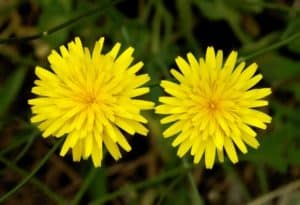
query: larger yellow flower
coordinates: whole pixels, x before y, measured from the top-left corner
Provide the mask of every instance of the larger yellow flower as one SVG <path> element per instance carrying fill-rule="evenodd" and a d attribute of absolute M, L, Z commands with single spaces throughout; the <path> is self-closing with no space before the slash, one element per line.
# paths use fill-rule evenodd
<path fill-rule="evenodd" d="M 235 67 L 237 58 L 237 52 L 232 51 L 223 65 L 223 51 L 218 51 L 216 55 L 213 47 L 208 47 L 206 53 L 205 59 L 200 58 L 198 62 L 191 53 L 187 54 L 188 63 L 181 57 L 176 58 L 176 63 L 180 70 L 171 69 L 171 74 L 177 79 L 178 83 L 162 80 L 161 85 L 170 96 L 163 96 L 158 99 L 163 104 L 156 107 L 156 113 L 169 115 L 161 120 L 161 123 L 173 123 L 164 131 L 163 136 L 166 137 L 177 135 L 172 144 L 174 146 L 179 146 L 177 154 L 181 157 L 190 150 L 196 164 L 198 163 L 205 153 L 205 167 L 212 168 L 214 164 L 216 152 L 220 161 L 224 161 L 224 155 L 223 151 L 225 150 L 230 160 L 235 164 L 238 160 L 235 146 L 243 153 L 247 152 L 246 144 L 256 149 L 260 145 L 256 139 L 256 133 L 251 126 L 263 129 L 266 129 L 266 124 L 271 122 L 270 116 L 253 108 L 269 105 L 268 101 L 261 99 L 271 94 L 271 88 L 250 89 L 262 79 L 262 74 L 255 75 L 258 65 L 254 63 L 245 68 L 245 61 Z"/>
<path fill-rule="evenodd" d="M 48 58 L 53 72 L 47 70 L 41 67 L 37 66 L 35 72 L 39 79 L 34 82 L 36 86 L 32 88 L 32 93 L 37 94 L 36 98 L 29 100 L 34 115 L 31 119 L 32 122 L 37 123 L 39 128 L 43 131 L 43 137 L 48 137 L 52 135 L 57 137 L 67 136 L 60 153 L 63 157 L 69 149 L 72 149 L 73 160 L 78 161 L 82 158 L 86 159 L 91 156 L 94 166 L 100 166 L 102 161 L 103 143 L 115 160 L 122 158 L 118 145 L 127 151 L 132 150 L 120 128 L 124 131 L 132 135 L 136 133 L 143 135 L 147 135 L 148 129 L 142 125 L 148 121 L 140 114 L 141 110 L 153 108 L 154 104 L 148 101 L 133 98 L 149 92 L 149 88 L 141 86 L 151 79 L 147 74 L 136 75 L 136 73 L 143 67 L 143 63 L 139 62 L 134 65 L 130 66 L 133 60 L 132 54 L 134 49 L 130 47 L 117 57 L 120 47 L 120 43 L 116 43 L 110 52 L 101 55 L 104 39 L 103 37 L 97 42 L 91 54 L 88 48 L 83 47 L 78 37 L 68 44 L 68 49 L 64 46 L 60 47 L 60 54 L 53 50 Z"/>

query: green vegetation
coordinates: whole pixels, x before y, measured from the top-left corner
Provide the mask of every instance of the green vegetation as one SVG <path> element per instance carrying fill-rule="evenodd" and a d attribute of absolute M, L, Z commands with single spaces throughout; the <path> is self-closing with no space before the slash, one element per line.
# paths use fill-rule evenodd
<path fill-rule="evenodd" d="M 30 1 L 13 0 L 0 2 L 0 187 L 0 203 L 7 204 L 131 204 L 135 205 L 170 204 L 174 205 L 189 204 L 265 204 L 299 204 L 300 152 L 300 10 L 299 1 L 227 0 L 177 0 L 173 1 L 143 0 L 129 1 L 89 0 L 85 1 L 73 0 L 48 0 Z M 249 148 L 249 154 L 239 154 L 239 163 L 233 166 L 226 158 L 224 164 L 216 164 L 212 170 L 204 170 L 203 161 L 198 165 L 192 165 L 192 159 L 187 156 L 183 161 L 176 156 L 176 149 L 170 146 L 172 139 L 163 139 L 161 132 L 166 127 L 159 125 L 159 117 L 152 112 L 145 112 L 145 116 L 149 119 L 150 134 L 146 137 L 141 136 L 127 137 L 133 149 L 131 153 L 123 153 L 123 158 L 116 163 L 110 156 L 106 155 L 101 168 L 93 169 L 91 161 L 72 162 L 71 157 L 60 158 L 58 148 L 61 141 L 53 138 L 44 140 L 35 126 L 30 123 L 31 112 L 27 100 L 33 96 L 30 92 L 35 78 L 34 71 L 35 65 L 44 65 L 48 67 L 47 56 L 51 51 L 79 36 L 89 48 L 103 35 L 106 39 L 105 46 L 110 49 L 115 42 L 122 42 L 122 49 L 131 46 L 135 48 L 135 62 L 142 60 L 145 64 L 143 72 L 147 72 L 151 77 L 151 93 L 144 97 L 156 102 L 163 92 L 159 85 L 161 79 L 170 79 L 169 69 L 175 66 L 174 58 L 179 55 L 183 56 L 190 51 L 200 57 L 209 45 L 224 50 L 226 57 L 231 50 L 237 50 L 239 54 L 239 61 L 256 62 L 265 79 L 259 85 L 272 88 L 269 107 L 264 110 L 272 116 L 272 122 L 265 131 L 258 131 L 259 149 L 255 150 Z"/>

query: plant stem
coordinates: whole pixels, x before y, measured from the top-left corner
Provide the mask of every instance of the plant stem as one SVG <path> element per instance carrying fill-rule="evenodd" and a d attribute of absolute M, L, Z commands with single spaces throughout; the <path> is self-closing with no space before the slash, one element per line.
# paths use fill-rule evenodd
<path fill-rule="evenodd" d="M 284 4 L 268 2 L 259 1 L 255 1 L 255 4 L 254 2 L 246 1 L 246 4 L 242 7 L 253 6 L 262 6 L 264 8 L 275 10 L 286 12 L 299 12 L 299 9 L 297 8 L 292 7 L 284 5 Z"/>
<path fill-rule="evenodd" d="M 60 196 L 58 195 L 46 186 L 40 181 L 36 178 L 32 177 L 30 180 L 30 182 L 43 192 L 51 199 L 57 204 L 65 204 L 65 200 Z M 5 164 L 8 168 L 16 172 L 24 177 L 29 175 L 30 174 L 26 171 L 18 167 L 9 160 L 8 160 L 0 155 L 0 161 Z"/>
<path fill-rule="evenodd" d="M 251 197 L 250 198 L 250 194 L 247 189 L 247 188 L 238 175 L 235 169 L 232 165 L 224 164 L 223 163 L 223 168 L 227 174 L 231 179 L 235 181 L 235 183 L 237 183 L 241 190 L 241 192 L 243 195 L 245 199 L 245 200 L 249 201 Z"/>
<path fill-rule="evenodd" d="M 3 148 L 0 152 L 0 156 L 2 156 L 8 153 L 14 149 L 22 145 L 22 144 L 26 144 L 24 143 L 29 139 L 25 138 L 23 138 L 19 140 L 14 142 L 10 143 L 10 145 L 4 149 Z"/>
<path fill-rule="evenodd" d="M 91 169 L 88 174 L 83 183 L 81 186 L 80 190 L 77 192 L 74 198 L 70 204 L 73 205 L 75 205 L 79 204 L 80 201 L 84 194 L 95 177 L 98 170 L 97 168 L 91 168 Z"/>
<path fill-rule="evenodd" d="M 0 44 L 16 43 L 17 42 L 24 41 L 28 41 L 38 39 L 42 37 L 44 37 L 54 33 L 58 31 L 66 28 L 74 24 L 83 19 L 93 15 L 99 14 L 103 14 L 105 10 L 109 8 L 111 6 L 116 4 L 120 2 L 122 0 L 116 0 L 111 3 L 106 3 L 99 6 L 84 13 L 65 22 L 56 26 L 55 26 L 47 31 L 43 31 L 29 36 L 0 39 Z"/>
<path fill-rule="evenodd" d="M 268 191 L 268 182 L 266 174 L 264 168 L 262 164 L 258 164 L 256 167 L 257 169 L 257 175 L 259 183 L 262 193 L 267 193 Z"/>
<path fill-rule="evenodd" d="M 248 205 L 262 205 L 267 203 L 268 202 L 269 202 L 275 198 L 282 196 L 286 196 L 290 193 L 294 191 L 295 191 L 300 188 L 300 180 L 296 180 L 288 184 L 282 186 L 277 189 L 267 193 L 259 197 L 248 203 Z"/>
<path fill-rule="evenodd" d="M 55 151 L 61 144 L 63 140 L 64 139 L 60 139 L 60 140 L 56 142 L 56 143 L 49 151 L 45 156 L 38 164 L 33 171 L 32 171 L 18 184 L 12 189 L 0 197 L 0 203 L 3 203 L 4 201 L 15 193 L 31 179 L 41 168 L 48 160 Z"/>
<path fill-rule="evenodd" d="M 173 181 L 160 196 L 158 201 L 156 205 L 160 205 L 164 202 L 163 201 L 170 191 L 184 178 L 185 174 L 183 172 L 183 174 L 173 180 Z"/>
<path fill-rule="evenodd" d="M 251 54 L 244 57 L 241 57 L 238 62 L 245 61 L 254 57 L 270 51 L 281 47 L 289 43 L 299 37 L 300 37 L 300 32 L 297 33 L 287 38 L 282 40 L 267 47 L 261 49 Z"/>
<path fill-rule="evenodd" d="M 186 167 L 182 167 L 182 166 L 174 168 L 166 172 L 154 177 L 144 181 L 131 185 L 126 185 L 114 192 L 106 195 L 91 202 L 89 205 L 95 205 L 102 204 L 106 202 L 110 201 L 120 196 L 124 195 L 129 192 L 128 191 L 129 188 L 135 190 L 140 190 L 144 188 L 152 186 L 165 180 L 169 178 L 171 178 L 177 176 L 186 172 L 194 166 L 190 166 Z"/>
<path fill-rule="evenodd" d="M 32 130 L 34 131 L 30 134 L 29 139 L 27 142 L 27 143 L 16 157 L 14 161 L 15 164 L 24 156 L 29 149 L 32 144 L 33 144 L 34 140 L 40 133 L 36 128 L 35 130 Z"/>
<path fill-rule="evenodd" d="M 188 171 L 187 175 L 188 177 L 188 179 L 192 189 L 192 195 L 194 204 L 199 205 L 204 205 L 203 199 L 202 198 L 199 192 L 193 176 L 192 177 L 191 171 Z M 183 159 L 183 163 L 184 167 L 188 167 L 189 165 L 186 159 Z"/>

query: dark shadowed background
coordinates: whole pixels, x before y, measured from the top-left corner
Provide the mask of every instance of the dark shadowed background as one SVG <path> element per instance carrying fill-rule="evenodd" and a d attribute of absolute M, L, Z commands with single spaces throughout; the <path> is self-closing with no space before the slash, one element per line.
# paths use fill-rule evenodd
<path fill-rule="evenodd" d="M 146 205 L 159 204 L 174 205 L 199 204 L 198 195 L 192 188 L 194 181 L 204 204 L 212 205 L 223 204 L 233 205 L 248 204 L 270 204 L 287 205 L 300 204 L 300 106 L 300 1 L 284 0 L 176 0 L 172 1 L 146 0 L 123 0 L 118 1 L 100 0 L 26 0 L 0 0 L 0 201 L 4 204 L 79 204 Z M 160 79 L 170 79 L 169 69 L 175 65 L 174 58 L 179 55 L 184 56 L 190 51 L 197 57 L 202 56 L 207 46 L 213 46 L 217 49 L 223 49 L 226 57 L 231 50 L 238 50 L 240 59 L 246 59 L 247 63 L 257 62 L 264 79 L 259 85 L 273 88 L 269 107 L 264 110 L 274 118 L 266 131 L 258 131 L 258 138 L 261 144 L 258 150 L 249 149 L 249 153 L 245 155 L 239 153 L 240 163 L 233 165 L 227 161 L 223 164 L 216 164 L 212 170 L 205 170 L 202 162 L 196 166 L 184 166 L 181 159 L 176 156 L 176 150 L 170 145 L 172 139 L 163 139 L 161 133 L 164 128 L 159 123 L 159 117 L 150 112 L 145 113 L 149 121 L 150 134 L 146 137 L 136 135 L 127 137 L 133 149 L 130 153 L 123 153 L 123 158 L 116 163 L 110 156 L 106 155 L 101 168 L 94 169 L 90 160 L 73 163 L 70 155 L 62 159 L 58 154 L 58 150 L 51 156 L 56 139 L 43 139 L 35 126 L 28 122 L 31 115 L 27 100 L 33 96 L 30 92 L 35 77 L 34 69 L 37 64 L 48 68 L 47 55 L 54 49 L 73 40 L 75 36 L 81 37 L 84 45 L 92 48 L 95 41 L 102 36 L 106 37 L 105 52 L 117 41 L 122 42 L 122 51 L 129 46 L 135 47 L 135 62 L 142 60 L 145 64 L 144 69 L 151 77 L 151 93 L 144 97 L 157 102 L 158 96 L 163 93 L 159 85 Z"/>

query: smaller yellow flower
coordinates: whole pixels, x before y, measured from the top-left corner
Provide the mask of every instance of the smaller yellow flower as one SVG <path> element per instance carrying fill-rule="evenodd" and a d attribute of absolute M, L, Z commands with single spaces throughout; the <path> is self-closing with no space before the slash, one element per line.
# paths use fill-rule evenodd
<path fill-rule="evenodd" d="M 170 96 L 159 97 L 159 101 L 163 104 L 156 107 L 156 113 L 168 115 L 161 120 L 161 123 L 173 123 L 164 131 L 163 136 L 167 138 L 176 135 L 176 137 L 172 144 L 174 147 L 179 146 L 177 153 L 179 157 L 183 157 L 189 150 L 194 158 L 194 163 L 198 163 L 205 154 L 205 164 L 206 168 L 212 168 L 214 164 L 216 153 L 221 163 L 224 159 L 224 149 L 230 160 L 234 163 L 238 162 L 238 157 L 236 151 L 236 147 L 243 153 L 247 153 L 247 149 L 246 144 L 256 149 L 259 145 L 256 136 L 256 132 L 252 127 L 266 129 L 266 123 L 271 123 L 271 117 L 255 108 L 269 105 L 268 101 L 263 98 L 271 94 L 271 88 L 266 88 L 250 89 L 262 79 L 262 74 L 255 74 L 258 66 L 254 63 L 245 68 L 245 61 L 236 66 L 237 56 L 237 52 L 232 51 L 223 64 L 223 52 L 219 50 L 216 54 L 213 47 L 208 47 L 206 53 L 205 59 L 201 58 L 197 61 L 191 52 L 187 54 L 188 62 L 179 56 L 175 60 L 180 72 L 171 68 L 171 73 L 179 83 L 163 80 L 161 85 Z"/>
<path fill-rule="evenodd" d="M 67 49 L 64 45 L 60 47 L 60 54 L 53 50 L 48 57 L 52 71 L 49 71 L 39 66 L 36 67 L 35 72 L 39 79 L 35 81 L 35 85 L 32 89 L 32 93 L 36 94 L 38 97 L 29 100 L 33 114 L 31 121 L 37 123 L 45 138 L 50 136 L 61 137 L 66 135 L 66 139 L 59 155 L 63 156 L 72 148 L 73 160 L 78 162 L 82 158 L 86 159 L 91 156 L 94 166 L 101 166 L 101 162 L 103 157 L 103 143 L 109 152 L 116 161 L 121 157 L 120 146 L 126 151 L 132 150 L 124 135 L 123 131 L 131 135 L 136 133 L 147 136 L 148 130 L 142 123 L 147 123 L 147 121 L 141 114 L 141 110 L 152 109 L 155 103 L 134 98 L 149 92 L 149 87 L 140 87 L 150 80 L 149 75 L 145 74 L 136 75 L 143 66 L 142 61 L 131 66 L 133 59 L 132 54 L 134 49 L 130 47 L 118 56 L 121 44 L 117 42 L 114 47 L 106 54 L 101 53 L 104 42 L 104 38 L 100 38 L 96 43 L 91 54 L 88 48 L 82 46 L 80 39 L 77 36 L 76 40 L 69 43 Z"/>

